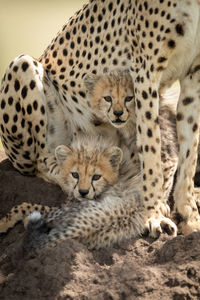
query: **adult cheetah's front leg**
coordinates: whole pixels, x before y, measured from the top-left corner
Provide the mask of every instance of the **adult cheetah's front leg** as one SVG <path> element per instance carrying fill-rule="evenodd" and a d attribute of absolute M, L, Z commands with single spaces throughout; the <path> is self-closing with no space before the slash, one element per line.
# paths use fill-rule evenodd
<path fill-rule="evenodd" d="M 199 197 L 199 189 L 194 189 L 194 183 L 193 179 L 195 175 L 198 149 L 200 116 L 200 107 L 199 103 L 200 97 L 200 55 L 195 61 L 189 73 L 181 83 L 181 95 L 178 103 L 177 116 L 177 127 L 179 147 L 179 158 L 177 182 L 174 194 L 175 202 L 175 207 L 180 223 L 178 226 L 180 231 L 184 234 L 188 234 L 194 231 L 200 231 L 200 218 L 196 202 L 199 203 L 199 199 L 194 199 Z"/>
<path fill-rule="evenodd" d="M 142 178 L 142 190 L 144 205 L 146 212 L 146 227 L 152 237 L 156 237 L 163 231 L 167 231 L 169 234 L 176 235 L 177 231 L 176 225 L 168 218 L 170 213 L 169 208 L 164 198 L 163 185 L 163 172 L 161 164 L 161 143 L 160 128 L 158 119 L 159 105 L 159 99 L 158 86 L 152 78 L 146 78 L 146 71 L 141 68 L 135 81 L 136 106 L 137 124 L 137 139 L 141 162 Z"/>

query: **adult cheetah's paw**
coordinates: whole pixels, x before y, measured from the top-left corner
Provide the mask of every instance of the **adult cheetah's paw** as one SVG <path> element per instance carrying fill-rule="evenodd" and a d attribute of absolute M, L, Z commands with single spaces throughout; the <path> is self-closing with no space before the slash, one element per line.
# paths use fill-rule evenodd
<path fill-rule="evenodd" d="M 165 217 L 161 214 L 158 216 L 152 216 L 147 218 L 144 229 L 144 232 L 145 236 L 148 232 L 149 236 L 150 236 L 154 238 L 158 238 L 159 237 L 161 233 L 167 233 L 168 235 L 175 236 L 177 235 L 177 227 L 173 221 L 166 217 Z"/>
<path fill-rule="evenodd" d="M 179 204 L 179 206 L 175 206 L 175 209 L 174 218 L 178 225 L 178 232 L 184 235 L 187 235 L 192 233 L 193 232 L 200 232 L 200 217 L 199 213 L 200 203 L 200 191 L 199 187 L 194 189 L 193 197 L 192 201 L 189 202 L 184 205 L 183 203 Z"/>
<path fill-rule="evenodd" d="M 197 232 L 199 231 L 200 233 L 200 215 L 197 219 L 196 217 L 195 220 L 191 220 L 191 219 L 187 221 L 183 221 L 178 224 L 178 230 L 180 233 L 184 235 L 188 235 L 192 233 L 193 232 Z"/>

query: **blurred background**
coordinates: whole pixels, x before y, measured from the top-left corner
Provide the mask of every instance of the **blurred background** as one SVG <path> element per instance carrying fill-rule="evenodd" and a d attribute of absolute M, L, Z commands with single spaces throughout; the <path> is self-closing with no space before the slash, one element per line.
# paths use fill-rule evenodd
<path fill-rule="evenodd" d="M 40 56 L 46 47 L 68 19 L 88 1 L 86 0 L 33 0 L 35 1 L 27 0 L 0 0 L 0 83 L 6 69 L 12 60 L 17 56 L 21 54 L 28 54 L 36 58 Z M 0 142 L 0 149 L 2 148 L 1 141 Z"/>
<path fill-rule="evenodd" d="M 28 54 L 36 58 L 40 56 L 46 47 L 68 19 L 88 1 L 86 0 L 33 0 L 35 1 L 27 0 L 0 0 L 0 82 L 9 63 L 17 56 L 21 54 Z"/>

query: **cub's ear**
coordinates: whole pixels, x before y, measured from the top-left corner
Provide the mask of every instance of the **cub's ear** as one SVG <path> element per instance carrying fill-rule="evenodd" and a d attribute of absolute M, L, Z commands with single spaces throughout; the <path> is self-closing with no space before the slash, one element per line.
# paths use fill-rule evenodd
<path fill-rule="evenodd" d="M 56 159 L 61 163 L 66 160 L 68 156 L 72 153 L 72 150 L 68 147 L 64 145 L 60 145 L 56 147 L 55 152 Z"/>
<path fill-rule="evenodd" d="M 121 149 L 118 147 L 113 146 L 108 148 L 104 151 L 104 153 L 107 157 L 108 156 L 110 164 L 111 164 L 112 168 L 119 168 L 119 164 L 121 163 L 123 157 L 123 153 Z"/>
<path fill-rule="evenodd" d="M 99 76 L 98 76 L 94 74 L 87 74 L 84 78 L 84 82 L 85 86 L 89 93 L 91 93 L 92 92 L 95 85 L 99 79 Z"/>

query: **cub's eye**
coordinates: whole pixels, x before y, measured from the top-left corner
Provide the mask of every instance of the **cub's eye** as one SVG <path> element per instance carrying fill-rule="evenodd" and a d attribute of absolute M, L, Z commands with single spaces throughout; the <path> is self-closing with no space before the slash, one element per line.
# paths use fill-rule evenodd
<path fill-rule="evenodd" d="M 79 174 L 77 172 L 73 172 L 71 173 L 72 175 L 75 179 L 79 179 Z"/>
<path fill-rule="evenodd" d="M 95 181 L 99 180 L 101 177 L 102 176 L 98 174 L 94 174 L 96 175 L 93 175 L 92 180 Z"/>
<path fill-rule="evenodd" d="M 105 101 L 110 103 L 111 101 L 112 103 L 112 97 L 108 96 L 105 96 L 104 99 Z"/>
<path fill-rule="evenodd" d="M 128 102 L 129 102 L 133 100 L 134 97 L 132 96 L 128 96 L 124 98 L 126 99 L 123 101 Z"/>

